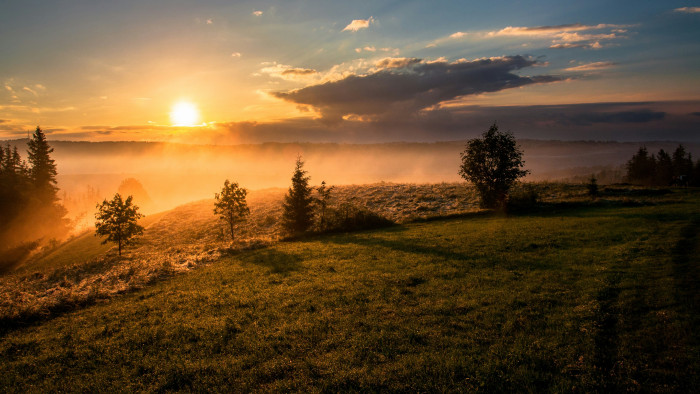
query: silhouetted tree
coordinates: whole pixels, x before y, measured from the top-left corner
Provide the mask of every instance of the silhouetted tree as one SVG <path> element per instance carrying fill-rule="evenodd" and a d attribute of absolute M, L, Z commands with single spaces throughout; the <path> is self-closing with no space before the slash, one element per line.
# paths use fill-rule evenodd
<path fill-rule="evenodd" d="M 627 170 L 627 180 L 632 183 L 644 184 L 648 185 L 652 183 L 654 178 L 656 161 L 654 157 L 649 155 L 645 146 L 639 148 L 638 152 L 628 161 L 626 166 Z"/>
<path fill-rule="evenodd" d="M 462 163 L 459 170 L 461 176 L 475 185 L 480 195 L 482 206 L 488 208 L 500 208 L 504 207 L 510 189 L 517 180 L 526 175 L 529 171 L 520 169 L 525 165 L 522 159 L 522 152 L 518 147 L 514 137 L 510 132 L 504 133 L 498 131 L 498 126 L 494 123 L 488 130 L 482 134 L 482 138 L 476 138 L 468 141 L 465 150 L 461 155 Z"/>
<path fill-rule="evenodd" d="M 306 175 L 307 171 L 303 170 L 303 163 L 301 156 L 297 156 L 296 165 L 292 180 L 292 184 L 284 198 L 283 207 L 282 226 L 285 231 L 293 235 L 298 235 L 307 231 L 313 224 L 313 206 L 314 200 L 311 195 L 312 189 L 309 185 L 309 177 Z"/>
<path fill-rule="evenodd" d="M 693 171 L 693 163 L 691 154 L 686 152 L 684 145 L 679 145 L 674 152 L 672 156 L 673 177 L 678 184 L 683 184 L 687 185 L 689 178 Z"/>
<path fill-rule="evenodd" d="M 50 147 L 42 130 L 38 126 L 28 143 L 28 160 L 30 164 L 30 176 L 34 185 L 38 198 L 44 203 L 51 203 L 57 200 L 57 194 L 56 181 L 57 171 L 55 161 L 49 156 L 54 150 Z"/>
<path fill-rule="evenodd" d="M 219 215 L 220 219 L 224 221 L 228 224 L 232 241 L 234 240 L 234 225 L 238 222 L 244 220 L 246 216 L 250 213 L 246 200 L 247 190 L 239 187 L 237 183 L 230 183 L 227 178 L 220 193 L 215 193 L 215 204 L 214 213 Z"/>
<path fill-rule="evenodd" d="M 144 228 L 137 223 L 138 219 L 145 216 L 138 212 L 138 206 L 133 205 L 132 200 L 132 196 L 128 196 L 124 201 L 120 194 L 116 193 L 114 197 L 111 201 L 104 200 L 102 203 L 97 205 L 98 212 L 95 214 L 97 220 L 95 224 L 96 230 L 96 236 L 108 236 L 102 243 L 113 242 L 118 245 L 118 252 L 120 256 L 123 247 L 131 243 L 134 237 L 143 233 Z"/>
<path fill-rule="evenodd" d="M 588 195 L 593 197 L 597 197 L 599 194 L 599 190 L 597 182 L 597 179 L 592 175 L 587 186 Z"/>
<path fill-rule="evenodd" d="M 660 149 L 656 156 L 655 166 L 654 171 L 653 180 L 653 184 L 657 186 L 668 186 L 672 183 L 673 175 L 673 169 L 671 156 L 666 152 L 662 149 Z"/>
<path fill-rule="evenodd" d="M 319 229 L 322 231 L 326 230 L 328 222 L 326 215 L 328 206 L 330 202 L 331 197 L 331 193 L 334 188 L 334 186 L 327 187 L 325 181 L 322 181 L 321 185 L 317 189 L 319 196 L 317 202 L 320 209 L 319 212 Z"/>

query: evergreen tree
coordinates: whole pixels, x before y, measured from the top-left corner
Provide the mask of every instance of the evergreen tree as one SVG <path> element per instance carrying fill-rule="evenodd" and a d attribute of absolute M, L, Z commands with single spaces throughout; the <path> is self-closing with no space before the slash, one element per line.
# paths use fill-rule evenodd
<path fill-rule="evenodd" d="M 656 163 L 654 177 L 654 184 L 658 186 L 668 186 L 672 183 L 673 177 L 673 169 L 671 156 L 662 149 L 657 153 L 656 159 Z"/>
<path fill-rule="evenodd" d="M 57 171 L 55 161 L 49 156 L 54 150 L 50 147 L 42 130 L 38 126 L 28 143 L 28 160 L 31 165 L 30 170 L 30 176 L 36 190 L 39 194 L 38 197 L 45 203 L 53 202 L 57 200 L 57 194 L 56 181 Z"/>
<path fill-rule="evenodd" d="M 301 156 L 297 156 L 296 165 L 292 180 L 292 185 L 285 196 L 283 204 L 282 226 L 285 231 L 292 235 L 300 235 L 307 231 L 313 224 L 313 208 L 314 200 L 311 195 L 312 189 L 309 185 L 309 177 L 306 175 L 307 171 L 303 170 L 303 163 Z"/>
<path fill-rule="evenodd" d="M 640 147 L 638 151 L 627 164 L 627 180 L 632 183 L 645 184 L 652 184 L 655 172 L 656 160 L 653 155 L 649 156 L 646 147 Z"/>
<path fill-rule="evenodd" d="M 691 175 L 693 168 L 693 164 L 692 157 L 690 153 L 686 153 L 685 147 L 683 145 L 679 145 L 674 152 L 672 156 L 673 176 L 677 179 L 682 176 L 687 177 Z"/>
<path fill-rule="evenodd" d="M 250 213 L 246 200 L 247 190 L 239 187 L 237 183 L 230 183 L 227 178 L 220 193 L 215 193 L 215 204 L 214 213 L 219 215 L 220 219 L 224 221 L 228 224 L 232 241 L 234 240 L 234 227 L 235 223 L 244 220 L 246 216 Z"/>
<path fill-rule="evenodd" d="M 102 203 L 97 205 L 98 211 L 95 216 L 97 220 L 95 224 L 96 230 L 96 236 L 108 236 L 102 243 L 112 242 L 117 243 L 120 257 L 123 247 L 131 243 L 134 237 L 142 233 L 144 228 L 137 223 L 138 219 L 145 216 L 138 212 L 138 206 L 133 205 L 132 200 L 132 196 L 128 196 L 124 201 L 118 192 L 111 201 L 104 200 Z"/>
<path fill-rule="evenodd" d="M 481 205 L 486 208 L 499 208 L 504 207 L 508 197 L 509 190 L 518 179 L 526 175 L 529 171 L 520 169 L 525 165 L 522 159 L 522 152 L 518 147 L 514 136 L 510 133 L 499 132 L 498 127 L 495 123 L 488 130 L 482 134 L 482 138 L 476 138 L 468 141 L 465 150 L 461 155 L 462 163 L 459 170 L 461 176 L 475 185 L 481 197 Z"/>

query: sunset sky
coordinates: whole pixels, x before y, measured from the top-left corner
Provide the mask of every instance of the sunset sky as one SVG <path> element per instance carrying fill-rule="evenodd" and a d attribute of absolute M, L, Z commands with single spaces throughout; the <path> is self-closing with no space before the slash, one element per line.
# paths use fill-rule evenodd
<path fill-rule="evenodd" d="M 77 1 L 9 1 L 0 2 L 0 139 L 22 138 L 39 124 L 55 140 L 151 140 L 205 143 L 245 143 L 271 141 L 312 141 L 357 142 L 458 140 L 479 134 L 495 121 L 521 138 L 577 140 L 665 140 L 700 141 L 700 4 L 681 1 L 339 1 Z"/>

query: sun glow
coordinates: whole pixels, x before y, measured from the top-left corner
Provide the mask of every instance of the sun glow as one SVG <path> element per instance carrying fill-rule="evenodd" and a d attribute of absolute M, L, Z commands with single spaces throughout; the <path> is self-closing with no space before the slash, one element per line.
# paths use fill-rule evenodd
<path fill-rule="evenodd" d="M 171 123 L 175 126 L 193 126 L 197 124 L 199 120 L 199 112 L 196 106 L 190 102 L 184 101 L 180 101 L 173 105 L 170 115 Z"/>

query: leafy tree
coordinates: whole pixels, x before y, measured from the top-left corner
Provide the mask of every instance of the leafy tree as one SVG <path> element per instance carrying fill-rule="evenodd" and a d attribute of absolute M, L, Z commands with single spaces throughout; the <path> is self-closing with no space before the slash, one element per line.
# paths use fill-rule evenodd
<path fill-rule="evenodd" d="M 321 185 L 317 189 L 319 196 L 317 202 L 320 209 L 319 216 L 319 230 L 324 231 L 327 227 L 328 223 L 327 216 L 327 209 L 330 202 L 331 197 L 331 193 L 334 188 L 334 186 L 327 187 L 325 181 L 322 181 Z"/>
<path fill-rule="evenodd" d="M 42 130 L 38 126 L 28 143 L 28 160 L 31 165 L 30 172 L 30 176 L 39 195 L 38 197 L 44 202 L 52 202 L 57 200 L 57 192 L 56 181 L 57 171 L 55 162 L 49 155 L 55 150 L 50 147 Z"/>
<path fill-rule="evenodd" d="M 120 194 L 116 193 L 114 197 L 111 201 L 104 200 L 102 203 L 97 205 L 98 212 L 96 214 L 96 236 L 108 236 L 102 243 L 112 242 L 117 243 L 120 257 L 122 248 L 132 242 L 134 237 L 143 233 L 144 228 L 137 223 L 138 219 L 145 216 L 138 212 L 138 206 L 133 205 L 132 200 L 132 196 L 128 196 L 124 201 Z"/>
<path fill-rule="evenodd" d="M 521 169 L 524 165 L 522 158 L 522 151 L 518 148 L 514 136 L 510 133 L 498 132 L 498 126 L 494 123 L 482 136 L 468 141 L 465 150 L 461 155 L 462 163 L 459 170 L 461 176 L 475 185 L 480 195 L 482 206 L 488 208 L 500 208 L 504 207 L 510 189 L 517 180 L 530 172 Z"/>
<path fill-rule="evenodd" d="M 215 204 L 214 213 L 219 215 L 220 219 L 226 222 L 229 226 L 231 238 L 234 241 L 234 227 L 235 223 L 244 220 L 246 216 L 250 213 L 246 200 L 247 190 L 239 187 L 237 183 L 230 183 L 227 178 L 220 193 L 215 193 Z"/>
<path fill-rule="evenodd" d="M 313 189 L 309 185 L 309 177 L 306 175 L 307 171 L 303 170 L 303 163 L 301 156 L 297 156 L 296 165 L 292 180 L 292 185 L 285 196 L 283 204 L 282 226 L 285 231 L 293 235 L 298 235 L 307 231 L 313 224 L 313 209 L 314 199 L 311 195 Z"/>

